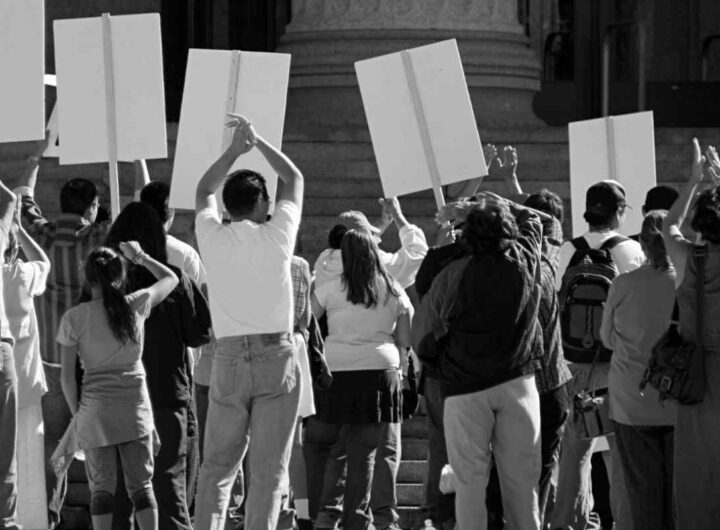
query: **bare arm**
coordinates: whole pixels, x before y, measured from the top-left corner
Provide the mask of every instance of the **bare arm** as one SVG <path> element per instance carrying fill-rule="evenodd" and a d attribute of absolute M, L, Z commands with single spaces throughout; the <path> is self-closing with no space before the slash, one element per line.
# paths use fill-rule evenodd
<path fill-rule="evenodd" d="M 396 322 L 395 336 L 397 344 L 402 348 L 406 349 L 412 347 L 411 330 L 411 316 L 410 312 L 406 312 L 399 316 Z"/>
<path fill-rule="evenodd" d="M 0 180 L 0 223 L 7 236 L 12 225 L 12 220 L 16 213 L 17 201 L 16 195 Z"/>
<path fill-rule="evenodd" d="M 119 246 L 125 258 L 132 262 L 145 267 L 158 280 L 145 290 L 149 293 L 151 307 L 154 307 L 164 300 L 175 288 L 179 282 L 178 278 L 171 269 L 144 253 L 137 242 L 132 241 L 130 242 L 121 242 Z"/>
<path fill-rule="evenodd" d="M 302 210 L 304 187 L 304 182 L 303 175 L 290 159 L 260 136 L 256 136 L 257 142 L 257 147 L 262 154 L 271 166 L 277 173 L 282 185 L 279 192 L 278 201 L 289 201 L 294 203 Z"/>
<path fill-rule="evenodd" d="M 316 318 L 319 319 L 325 314 L 325 309 L 320 303 L 315 293 L 311 293 L 311 303 L 312 311 Z"/>
<path fill-rule="evenodd" d="M 77 346 L 69 346 L 61 345 L 61 387 L 68 406 L 73 415 L 78 411 L 78 390 L 76 376 Z"/>
<path fill-rule="evenodd" d="M 34 190 L 37 180 L 37 176 L 41 159 L 43 154 L 47 148 L 49 139 L 49 132 L 44 140 L 37 142 L 36 146 L 32 154 L 28 156 L 24 170 L 18 183 L 18 186 L 30 188 Z"/>
<path fill-rule="evenodd" d="M 145 186 L 151 182 L 149 173 L 145 159 L 134 160 L 134 181 L 135 183 L 134 200 L 140 200 L 140 193 Z"/>

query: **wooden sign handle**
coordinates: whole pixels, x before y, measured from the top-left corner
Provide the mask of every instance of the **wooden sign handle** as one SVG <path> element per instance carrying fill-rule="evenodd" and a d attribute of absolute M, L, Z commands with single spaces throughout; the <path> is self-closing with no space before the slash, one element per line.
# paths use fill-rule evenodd
<path fill-rule="evenodd" d="M 445 202 L 442 190 L 441 180 L 437 163 L 430 136 L 429 128 L 420 95 L 411 54 L 407 49 L 401 52 L 405 76 L 407 81 L 411 99 L 420 134 L 426 161 L 428 166 L 433 192 L 438 210 L 444 206 Z"/>
<path fill-rule="evenodd" d="M 241 52 L 234 50 L 232 54 L 231 68 L 228 86 L 228 92 L 226 102 L 226 112 L 223 118 L 223 123 L 220 125 L 223 126 L 228 114 L 236 112 L 236 102 L 239 79 L 239 70 L 240 66 Z M 230 128 L 224 127 L 223 144 L 222 148 L 224 152 L 231 143 L 234 131 Z"/>
<path fill-rule="evenodd" d="M 615 142 L 614 119 L 611 115 L 605 119 L 606 127 L 607 157 L 608 157 L 608 173 L 609 179 L 617 181 L 617 170 L 616 149 Z"/>
<path fill-rule="evenodd" d="M 109 180 L 111 207 L 111 216 L 114 221 L 120 213 L 120 202 L 118 168 L 117 137 L 114 80 L 111 22 L 110 14 L 104 13 L 102 17 L 103 49 L 107 122 L 108 152 Z"/>

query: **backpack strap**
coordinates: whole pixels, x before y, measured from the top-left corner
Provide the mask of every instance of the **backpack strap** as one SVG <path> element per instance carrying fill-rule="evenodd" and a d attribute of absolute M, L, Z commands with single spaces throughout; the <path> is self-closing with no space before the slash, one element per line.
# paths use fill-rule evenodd
<path fill-rule="evenodd" d="M 600 249 L 603 250 L 611 250 L 621 243 L 630 239 L 621 235 L 617 235 L 610 238 L 604 242 Z"/>
<path fill-rule="evenodd" d="M 705 302 L 704 283 L 705 283 L 706 263 L 708 255 L 708 246 L 693 246 L 693 258 L 696 268 L 696 279 L 695 283 L 696 297 L 696 343 L 702 348 L 704 339 Z"/>
<path fill-rule="evenodd" d="M 582 258 L 584 253 L 591 249 L 589 245 L 584 237 L 580 236 L 571 240 L 570 243 L 574 246 L 575 250 L 567 266 L 569 268 L 575 266 Z"/>

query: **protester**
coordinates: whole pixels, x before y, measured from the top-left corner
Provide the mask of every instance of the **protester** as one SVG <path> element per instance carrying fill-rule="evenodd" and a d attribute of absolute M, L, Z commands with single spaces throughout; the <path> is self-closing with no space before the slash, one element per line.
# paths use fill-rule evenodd
<path fill-rule="evenodd" d="M 137 241 L 150 257 L 171 269 L 179 279 L 179 285 L 150 314 L 144 322 L 143 360 L 156 430 L 161 442 L 160 451 L 156 454 L 152 483 L 158 503 L 159 529 L 192 529 L 187 502 L 187 457 L 191 415 L 189 411 L 192 401 L 192 362 L 187 349 L 205 344 L 210 341 L 211 325 L 207 303 L 198 286 L 179 269 L 167 264 L 166 241 L 162 223 L 153 208 L 142 202 L 134 202 L 125 207 L 112 225 L 105 242 L 107 247 L 116 248 L 124 241 Z M 145 268 L 129 265 L 127 273 L 127 291 L 132 292 L 148 287 L 154 283 L 154 278 Z"/>
<path fill-rule="evenodd" d="M 542 239 L 541 215 L 490 193 L 481 194 L 479 203 L 463 202 L 450 204 L 439 213 L 438 221 L 465 221 L 462 237 L 472 254 L 450 264 L 435 279 L 414 320 L 412 333 L 414 349 L 425 363 L 434 364 L 446 395 L 444 421 L 449 460 L 456 477 L 456 517 L 459 530 L 488 528 L 485 495 L 492 453 L 498 466 L 506 517 L 511 528 L 539 529 L 538 488 L 541 461 L 539 399 L 535 381 L 536 355 L 542 339 L 537 319 L 540 297 L 540 258 Z M 488 300 L 503 300 L 502 304 L 487 303 Z"/>
<path fill-rule="evenodd" d="M 637 242 L 621 236 L 617 231 L 624 221 L 627 206 L 624 188 L 618 182 L 606 180 L 593 185 L 586 191 L 586 210 L 583 216 L 590 229 L 574 241 L 565 242 L 560 250 L 556 284 L 559 289 L 569 265 L 575 254 L 584 245 L 591 249 L 606 248 L 618 273 L 625 273 L 640 267 L 645 262 L 645 255 Z M 579 439 L 575 428 L 566 428 L 563 435 L 555 506 L 553 510 L 551 529 L 583 528 L 599 528 L 600 522 L 598 514 L 593 512 L 593 503 L 591 477 L 591 458 L 598 439 Z M 621 464 L 606 452 L 604 456 L 610 482 L 610 499 L 613 516 L 620 530 L 631 523 Z M 587 362 L 570 364 L 573 379 L 567 388 L 571 397 L 588 387 L 592 390 L 607 389 L 608 362 L 597 362 L 592 374 L 592 380 L 588 380 L 592 367 L 592 359 Z M 607 440 L 612 449 L 614 441 L 611 435 Z"/>
<path fill-rule="evenodd" d="M 622 464 L 634 530 L 670 530 L 674 529 L 672 503 L 673 428 L 675 408 L 670 402 L 660 403 L 658 392 L 648 386 L 642 393 L 638 388 L 648 364 L 652 349 L 668 328 L 675 300 L 674 278 L 675 273 L 668 258 L 662 235 L 662 224 L 667 212 L 657 210 L 648 212 L 643 221 L 640 242 L 648 261 L 638 269 L 617 277 L 612 284 L 603 315 L 601 331 L 603 343 L 613 351 L 608 378 L 610 409 L 610 417 L 615 423 L 616 452 L 611 458 L 619 458 Z"/>
<path fill-rule="evenodd" d="M 669 210 L 677 199 L 678 197 L 678 192 L 670 186 L 663 185 L 659 185 L 648 190 L 642 209 L 643 216 L 652 211 L 657 210 Z M 634 240 L 640 242 L 640 233 L 629 237 Z"/>
<path fill-rule="evenodd" d="M 400 204 L 397 198 L 389 199 L 380 199 L 383 211 L 379 227 L 373 226 L 362 212 L 352 211 L 345 212 L 340 215 L 341 225 L 336 225 L 335 230 L 341 232 L 341 227 L 366 230 L 375 237 L 376 243 L 380 244 L 380 238 L 389 225 L 393 223 L 397 226 L 402 247 L 395 253 L 380 252 L 380 257 L 390 276 L 400 283 L 401 287 L 405 289 L 414 283 L 416 274 L 427 252 L 428 248 L 424 233 L 418 226 L 409 223 L 402 212 Z M 342 274 L 342 262 L 339 248 L 331 244 L 329 248 L 322 252 L 316 261 L 314 267 L 315 281 L 317 287 L 328 281 L 338 277 Z"/>
<path fill-rule="evenodd" d="M 101 245 L 106 235 L 108 225 L 96 223 L 99 209 L 99 200 L 97 188 L 91 181 L 81 178 L 75 178 L 66 182 L 60 190 L 60 215 L 53 221 L 47 220 L 34 197 L 40 159 L 47 146 L 47 140 L 38 143 L 34 153 L 29 157 L 23 174 L 15 191 L 21 195 L 22 215 L 29 234 L 40 244 L 50 259 L 51 267 L 44 294 L 37 299 L 36 307 L 40 338 L 40 348 L 49 391 L 42 397 L 43 418 L 45 431 L 45 455 L 52 455 L 71 420 L 71 413 L 63 397 L 60 382 L 60 349 L 55 340 L 61 316 L 79 300 L 84 284 L 83 264 L 90 251 Z M 46 460 L 46 489 L 49 502 L 48 515 L 50 527 L 55 528 L 60 521 L 60 513 L 66 490 L 66 477 L 58 478 Z"/>
<path fill-rule="evenodd" d="M 33 298 L 44 292 L 51 263 L 42 249 L 25 231 L 20 220 L 19 208 L 11 231 L 2 271 L 3 292 L 7 319 L 15 342 L 14 349 L 15 367 L 18 380 L 17 391 L 17 408 L 18 515 L 21 526 L 30 529 L 48 529 L 47 508 L 47 497 L 45 489 L 45 458 L 41 399 L 47 389 L 40 351 L 40 340 Z M 26 259 L 19 256 L 21 251 Z"/>
<path fill-rule="evenodd" d="M 318 317 L 327 312 L 329 332 L 325 345 L 328 363 L 333 375 L 333 383 L 327 391 L 316 396 L 318 412 L 313 421 L 315 431 L 322 431 L 327 441 L 333 444 L 326 467 L 322 499 L 315 523 L 315 528 L 335 528 L 339 518 L 345 530 L 364 529 L 374 520 L 369 507 L 372 488 L 376 449 L 384 440 L 383 431 L 391 424 L 399 424 L 402 416 L 402 387 L 400 371 L 401 355 L 396 344 L 401 348 L 409 347 L 410 320 L 412 309 L 410 302 L 398 283 L 391 278 L 382 262 L 370 231 L 351 229 L 344 234 L 341 247 L 342 275 L 316 287 L 312 297 L 313 313 Z M 347 478 L 340 492 L 343 496 L 341 517 L 335 496 L 338 482 L 342 479 L 343 466 L 337 463 L 339 453 L 347 456 Z"/>
<path fill-rule="evenodd" d="M 229 125 L 233 130 L 233 137 L 229 147 L 201 178 L 196 191 L 196 235 L 208 274 L 208 286 L 216 343 L 210 386 L 210 399 L 196 504 L 195 528 L 199 530 L 223 528 L 231 485 L 249 447 L 249 466 L 251 470 L 245 513 L 245 528 L 276 528 L 298 414 L 300 391 L 300 371 L 293 339 L 292 290 L 290 264 L 300 221 L 304 184 L 302 174 L 288 158 L 255 133 L 251 124 L 242 117 L 231 116 Z M 225 178 L 236 160 L 256 147 L 278 175 L 281 182 L 279 197 L 271 220 L 267 221 L 270 200 L 263 176 L 248 170 L 240 170 Z M 215 194 L 224 181 L 222 201 L 231 219 L 226 225 L 221 221 Z"/>
<path fill-rule="evenodd" d="M 4 297 L 0 295 L 0 449 L 0 518 L 0 527 L 9 530 L 20 530 L 17 511 L 18 490 L 17 465 L 17 408 L 18 382 L 13 354 L 13 340 L 5 309 Z M 17 197 L 0 181 L 0 257 L 4 262 L 6 248 L 17 203 Z M 0 291 L 3 287 L 2 277 L 0 277 Z"/>
<path fill-rule="evenodd" d="M 684 340 L 702 343 L 705 359 L 705 395 L 702 402 L 692 405 L 677 405 L 674 438 L 674 506 L 676 510 L 676 528 L 692 530 L 715 528 L 720 520 L 720 499 L 716 493 L 720 478 L 720 454 L 717 449 L 720 444 L 720 396 L 718 389 L 720 378 L 720 337 L 716 328 L 720 313 L 720 186 L 720 161 L 714 148 L 707 149 L 707 160 L 702 153 L 697 138 L 693 141 L 694 153 L 690 179 L 666 217 L 662 228 L 669 256 L 676 269 L 676 283 L 679 308 L 680 332 Z M 698 272 L 692 256 L 695 246 L 683 236 L 680 229 L 694 198 L 695 203 L 691 224 L 692 229 L 699 234 L 707 248 L 704 289 L 705 331 L 703 338 L 696 337 L 696 276 Z M 696 197 L 697 192 L 705 186 L 710 186 Z"/>
<path fill-rule="evenodd" d="M 135 516 L 141 530 L 158 529 L 157 505 L 151 482 L 155 449 L 153 416 L 142 361 L 144 323 L 153 308 L 165 299 L 179 283 L 171 270 L 146 254 L 136 242 L 122 242 L 119 249 L 126 260 L 146 268 L 158 280 L 149 287 L 125 294 L 126 271 L 122 256 L 110 248 L 101 247 L 91 252 L 86 261 L 85 274 L 92 293 L 90 301 L 75 306 L 63 315 L 58 333 L 62 359 L 62 389 L 74 418 L 52 458 L 57 468 L 66 466 L 78 450 L 83 449 L 91 494 L 91 514 L 94 530 L 111 530 L 113 515 L 113 499 L 119 470 L 123 473 L 127 490 L 135 509 Z M 81 398 L 79 400 L 75 370 L 78 357 L 82 361 L 84 369 Z M 118 454 L 122 466 L 118 470 Z"/>

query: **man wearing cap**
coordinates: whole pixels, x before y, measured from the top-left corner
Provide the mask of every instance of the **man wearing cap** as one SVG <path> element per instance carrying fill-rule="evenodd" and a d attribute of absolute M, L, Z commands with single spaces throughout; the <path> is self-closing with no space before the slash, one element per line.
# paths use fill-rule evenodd
<path fill-rule="evenodd" d="M 595 439 L 587 440 L 578 439 L 574 428 L 565 429 L 562 445 L 555 507 L 552 514 L 552 529 L 582 528 L 592 529 L 601 527 L 599 518 L 592 510 L 593 503 L 591 483 L 591 467 L 590 462 L 595 446 Z M 581 235 L 592 249 L 600 248 L 607 240 L 620 235 L 617 231 L 624 221 L 626 207 L 626 192 L 621 184 L 612 180 L 604 180 L 591 186 L 586 193 L 586 210 L 583 217 L 588 224 L 588 231 Z M 621 465 L 611 463 L 607 452 L 605 460 L 610 480 L 610 503 L 617 529 L 630 528 L 630 516 L 625 493 Z M 609 250 L 620 274 L 632 271 L 644 263 L 645 256 L 639 243 L 630 239 L 624 239 Z M 585 387 L 591 364 L 570 364 L 570 369 L 574 376 L 568 387 L 571 396 Z M 571 258 L 575 252 L 575 246 L 568 240 L 560 249 L 556 282 L 559 289 Z M 597 364 L 593 373 L 592 389 L 607 388 L 608 362 Z M 607 443 L 614 444 L 614 439 L 610 436 Z"/>
<path fill-rule="evenodd" d="M 642 207 L 643 216 L 647 215 L 648 212 L 655 210 L 670 210 L 679 195 L 675 189 L 665 185 L 659 185 L 650 189 L 646 194 L 645 203 Z M 639 242 L 640 233 L 630 236 L 632 240 Z"/>

